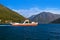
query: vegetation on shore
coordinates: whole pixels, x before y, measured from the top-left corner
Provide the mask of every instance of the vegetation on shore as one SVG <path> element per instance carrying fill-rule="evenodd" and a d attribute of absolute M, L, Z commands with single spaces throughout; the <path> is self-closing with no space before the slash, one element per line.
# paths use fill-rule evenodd
<path fill-rule="evenodd" d="M 0 23 L 4 23 L 15 22 L 21 22 L 26 19 L 26 18 L 14 11 L 13 11 L 10 9 L 0 4 Z"/>

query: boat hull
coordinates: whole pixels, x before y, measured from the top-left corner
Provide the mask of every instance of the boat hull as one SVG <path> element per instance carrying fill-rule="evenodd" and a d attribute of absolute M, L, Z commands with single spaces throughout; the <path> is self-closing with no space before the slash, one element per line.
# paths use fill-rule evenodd
<path fill-rule="evenodd" d="M 37 24 L 11 24 L 14 26 L 37 26 Z"/>

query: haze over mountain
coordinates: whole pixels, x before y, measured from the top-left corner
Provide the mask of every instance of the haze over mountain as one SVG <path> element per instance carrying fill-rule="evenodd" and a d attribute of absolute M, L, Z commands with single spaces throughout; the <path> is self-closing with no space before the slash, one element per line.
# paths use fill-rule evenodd
<path fill-rule="evenodd" d="M 1 23 L 5 23 L 6 20 L 6 22 L 10 21 L 17 22 L 21 22 L 21 21 L 26 19 L 21 15 L 16 12 L 15 12 L 10 9 L 6 7 L 1 4 L 0 5 L 0 18 L 1 22 L 0 23 L 3 22 Z"/>
<path fill-rule="evenodd" d="M 55 14 L 48 12 L 42 12 L 38 14 L 30 17 L 28 18 L 32 21 L 35 21 L 41 23 L 41 24 L 48 23 L 59 18 L 60 18 L 60 15 L 59 14 Z"/>

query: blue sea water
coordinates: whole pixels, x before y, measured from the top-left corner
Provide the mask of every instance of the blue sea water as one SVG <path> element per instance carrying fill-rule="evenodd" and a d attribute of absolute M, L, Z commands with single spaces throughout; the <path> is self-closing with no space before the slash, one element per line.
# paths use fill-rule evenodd
<path fill-rule="evenodd" d="M 35 26 L 17 26 L 5 25 L 0 25 L 0 40 L 60 40 L 60 24 L 38 24 L 40 25 L 33 27 Z"/>

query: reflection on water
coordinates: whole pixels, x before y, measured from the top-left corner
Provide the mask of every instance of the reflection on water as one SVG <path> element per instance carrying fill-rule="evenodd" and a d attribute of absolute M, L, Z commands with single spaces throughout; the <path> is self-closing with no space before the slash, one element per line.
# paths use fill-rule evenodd
<path fill-rule="evenodd" d="M 18 26 L 5 25 L 0 25 L 0 40 L 60 40 L 60 24 L 41 24 L 35 27 L 22 27 L 20 26 L 16 27 Z"/>

